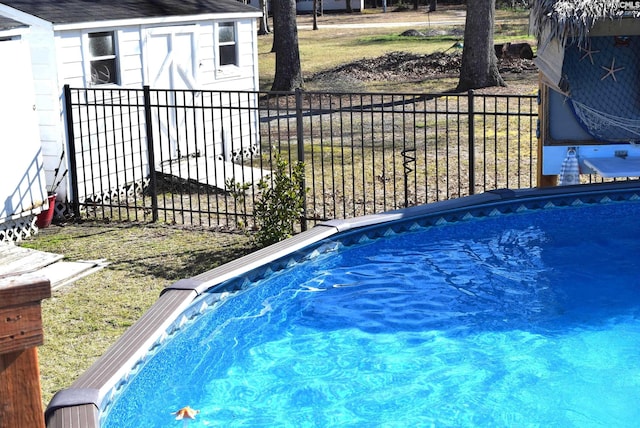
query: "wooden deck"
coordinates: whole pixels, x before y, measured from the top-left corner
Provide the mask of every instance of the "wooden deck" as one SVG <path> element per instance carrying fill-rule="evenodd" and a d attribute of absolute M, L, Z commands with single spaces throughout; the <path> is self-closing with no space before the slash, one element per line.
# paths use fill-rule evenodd
<path fill-rule="evenodd" d="M 18 276 L 37 276 L 49 279 L 52 290 L 68 284 L 105 267 L 107 263 L 103 260 L 81 261 L 71 262 L 63 261 L 63 255 L 34 250 L 18 246 L 12 243 L 0 243 L 0 283 L 4 280 Z"/>

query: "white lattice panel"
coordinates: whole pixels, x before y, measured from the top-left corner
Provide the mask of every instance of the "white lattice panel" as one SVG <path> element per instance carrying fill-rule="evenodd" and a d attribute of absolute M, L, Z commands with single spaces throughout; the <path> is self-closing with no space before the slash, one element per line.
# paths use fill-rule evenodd
<path fill-rule="evenodd" d="M 8 220 L 0 225 L 0 241 L 5 242 L 19 242 L 34 235 L 39 231 L 35 224 L 36 218 L 35 214 L 28 216 L 13 220 Z"/>
<path fill-rule="evenodd" d="M 96 204 L 105 203 L 125 201 L 132 202 L 137 198 L 142 196 L 149 183 L 149 178 L 137 181 L 131 184 L 118 187 L 99 193 L 95 193 L 89 196 L 79 198 L 80 203 L 94 203 Z"/>

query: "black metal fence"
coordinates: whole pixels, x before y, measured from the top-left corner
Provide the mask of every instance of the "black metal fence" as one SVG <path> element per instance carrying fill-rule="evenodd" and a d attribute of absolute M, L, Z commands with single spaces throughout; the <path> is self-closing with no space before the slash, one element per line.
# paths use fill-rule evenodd
<path fill-rule="evenodd" d="M 497 188 L 527 188 L 536 186 L 537 118 L 537 97 L 532 95 L 426 94 L 330 93 L 298 91 L 294 93 L 221 92 L 143 89 L 73 89 L 66 86 L 65 98 L 72 178 L 72 207 L 76 216 L 110 220 L 149 221 L 229 228 L 254 226 L 253 207 L 260 196 L 257 182 L 271 180 L 275 153 L 281 153 L 290 163 L 304 162 L 306 199 L 303 227 L 327 219 L 351 217 L 468 195 Z"/>

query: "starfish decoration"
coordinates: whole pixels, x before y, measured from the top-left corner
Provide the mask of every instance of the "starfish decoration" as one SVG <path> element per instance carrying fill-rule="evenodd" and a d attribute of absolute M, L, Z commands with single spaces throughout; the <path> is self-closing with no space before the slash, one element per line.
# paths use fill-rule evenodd
<path fill-rule="evenodd" d="M 186 406 L 171 414 L 176 415 L 176 420 L 191 419 L 193 420 L 200 411 L 199 410 L 195 410 L 188 406 Z"/>
<path fill-rule="evenodd" d="M 580 59 L 580 61 L 588 57 L 592 65 L 594 64 L 593 58 L 593 54 L 601 52 L 598 50 L 592 50 L 590 46 L 589 48 L 580 48 L 581 51 L 585 53 L 584 54 Z"/>
<path fill-rule="evenodd" d="M 631 40 L 629 37 L 625 36 L 615 36 L 614 39 L 614 44 L 616 47 L 623 46 L 627 47 L 630 46 Z"/>
<path fill-rule="evenodd" d="M 610 75 L 616 83 L 617 81 L 615 74 L 617 72 L 624 69 L 624 67 L 615 68 L 615 56 L 612 60 L 612 63 L 610 67 L 601 66 L 601 67 L 608 72 L 600 79 L 602 80 L 606 79 Z"/>

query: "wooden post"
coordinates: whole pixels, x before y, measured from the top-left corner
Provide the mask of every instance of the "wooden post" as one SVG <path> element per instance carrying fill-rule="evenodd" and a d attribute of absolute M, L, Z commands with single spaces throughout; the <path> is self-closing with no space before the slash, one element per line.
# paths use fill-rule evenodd
<path fill-rule="evenodd" d="M 37 346 L 43 344 L 43 337 L 41 313 L 41 300 L 51 296 L 50 280 L 44 278 L 19 276 L 0 279 L 0 425 L 4 427 L 24 427 L 45 428 L 42 402 L 37 350 Z"/>
<path fill-rule="evenodd" d="M 537 170 L 537 188 L 557 186 L 557 175 L 543 175 L 543 164 L 544 160 L 543 155 L 543 148 L 548 125 L 548 105 L 547 107 L 548 99 L 547 90 L 542 80 L 542 73 L 539 71 L 539 81 L 538 116 L 538 131 Z"/>

